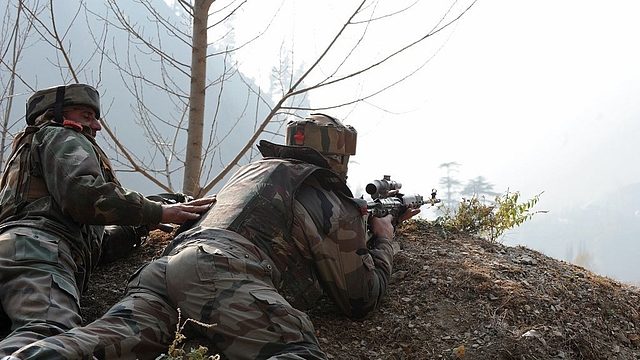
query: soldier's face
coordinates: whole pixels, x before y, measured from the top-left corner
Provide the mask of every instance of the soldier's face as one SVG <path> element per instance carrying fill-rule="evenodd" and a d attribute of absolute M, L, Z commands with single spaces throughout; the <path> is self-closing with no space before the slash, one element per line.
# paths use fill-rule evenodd
<path fill-rule="evenodd" d="M 64 118 L 75 122 L 83 126 L 85 126 L 91 129 L 91 135 L 95 138 L 96 133 L 102 129 L 101 125 L 96 116 L 94 110 L 88 107 L 77 107 L 67 110 L 63 112 Z"/>

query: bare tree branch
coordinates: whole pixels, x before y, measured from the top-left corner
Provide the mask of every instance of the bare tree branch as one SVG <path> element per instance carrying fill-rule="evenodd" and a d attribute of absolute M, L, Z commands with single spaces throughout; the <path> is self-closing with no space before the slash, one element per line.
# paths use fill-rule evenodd
<path fill-rule="evenodd" d="M 360 0 L 346 16 L 314 58 L 295 53 L 293 36 L 280 40 L 279 62 L 272 67 L 267 90 L 239 70 L 244 65 L 242 55 L 252 45 L 260 45 L 263 38 L 282 21 L 277 16 L 285 13 L 287 0 L 271 5 L 272 14 L 254 34 L 236 42 L 233 21 L 250 2 L 243 0 L 220 2 L 212 0 L 177 0 L 173 9 L 159 7 L 150 0 L 135 0 L 126 3 L 108 0 L 99 12 L 95 4 L 79 0 L 77 11 L 67 12 L 66 18 L 56 19 L 52 0 L 47 0 L 45 6 L 30 6 L 23 9 L 23 17 L 33 29 L 32 34 L 53 51 L 45 59 L 59 70 L 61 79 L 71 78 L 76 82 L 90 78 L 99 84 L 103 79 L 103 68 L 116 69 L 118 76 L 110 75 L 109 83 L 117 80 L 119 92 L 111 104 L 122 104 L 103 112 L 103 117 L 122 108 L 130 109 L 135 130 L 127 128 L 119 134 L 144 138 L 146 147 L 143 151 L 136 150 L 101 118 L 103 127 L 115 154 L 114 163 L 122 167 L 119 171 L 137 172 L 164 191 L 173 191 L 177 176 L 182 175 L 182 191 L 199 197 L 210 191 L 236 167 L 258 155 L 253 146 L 260 136 L 279 137 L 289 118 L 306 116 L 301 112 L 342 108 L 370 102 L 374 97 L 402 83 L 426 66 L 439 50 L 410 67 L 394 69 L 395 76 L 373 87 L 364 85 L 364 81 L 379 72 L 392 67 L 396 59 L 405 59 L 409 51 L 457 21 L 475 4 L 474 0 L 457 14 L 452 11 L 459 6 L 456 0 L 444 14 L 413 36 L 380 49 L 381 54 L 362 60 L 355 60 L 380 24 L 402 14 L 410 14 L 419 1 L 380 14 L 385 3 L 375 0 Z M 328 90 L 339 91 L 354 84 L 356 89 L 342 99 L 324 104 L 310 103 L 310 94 Z M 83 14 L 93 43 L 90 51 L 83 43 L 82 57 L 74 39 L 77 32 L 75 26 Z M 0 63 L 10 69 L 10 61 L 4 55 Z M 138 13 L 145 13 L 146 19 L 135 20 Z M 214 29 L 217 39 L 209 39 L 209 32 Z M 210 65 L 218 66 L 214 71 L 207 71 Z M 342 44 L 348 41 L 350 47 L 345 49 Z M 26 0 L 8 0 L 22 4 Z"/>
<path fill-rule="evenodd" d="M 359 76 L 379 66 L 447 27 L 456 21 L 475 4 L 475 0 L 462 12 L 452 20 L 441 26 L 437 26 L 425 35 L 393 52 L 389 55 L 378 61 L 363 68 L 331 80 L 329 76 L 323 81 L 311 86 L 297 89 L 312 72 L 318 67 L 340 38 L 349 26 L 355 23 L 353 19 L 360 13 L 368 0 L 363 0 L 343 25 L 334 36 L 332 40 L 318 57 L 298 79 L 293 84 L 290 88 L 276 104 L 269 114 L 257 128 L 253 136 L 251 136 L 242 149 L 219 174 L 203 187 L 199 195 L 203 195 L 207 193 L 233 169 L 238 163 L 242 157 L 254 144 L 270 122 L 280 110 L 310 110 L 310 109 L 284 105 L 291 98 L 324 87 L 336 84 L 353 77 Z M 359 102 L 376 95 L 405 80 L 409 76 L 419 70 L 415 69 L 414 71 L 389 85 L 369 95 L 328 107 L 323 109 L 336 108 Z"/>

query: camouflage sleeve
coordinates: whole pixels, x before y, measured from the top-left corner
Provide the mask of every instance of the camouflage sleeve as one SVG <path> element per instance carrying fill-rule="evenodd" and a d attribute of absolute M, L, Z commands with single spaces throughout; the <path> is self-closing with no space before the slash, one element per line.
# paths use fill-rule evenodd
<path fill-rule="evenodd" d="M 370 312 L 376 309 L 385 293 L 392 268 L 393 250 L 389 239 L 378 239 L 372 249 L 367 248 L 367 230 L 366 215 L 362 215 L 352 201 L 333 192 L 326 191 L 312 182 L 303 185 L 296 197 L 294 208 L 294 221 L 292 233 L 298 247 L 302 251 L 304 256 L 314 262 L 324 288 L 344 314 L 355 319 L 365 318 Z"/>
<path fill-rule="evenodd" d="M 102 171 L 100 160 L 90 141 L 81 133 L 71 130 L 58 127 L 47 127 L 35 145 L 38 149 L 39 161 L 48 191 L 58 204 L 63 212 L 78 222 L 91 225 L 135 225 L 160 223 L 162 215 L 161 203 L 148 200 L 140 193 L 126 189 L 113 182 L 106 181 Z"/>

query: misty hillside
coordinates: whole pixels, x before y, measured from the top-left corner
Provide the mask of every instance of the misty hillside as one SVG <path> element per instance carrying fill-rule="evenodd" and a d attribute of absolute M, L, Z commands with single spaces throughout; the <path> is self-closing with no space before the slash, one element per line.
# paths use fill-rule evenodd
<path fill-rule="evenodd" d="M 515 232 L 519 235 L 518 242 L 558 259 L 562 259 L 583 266 L 596 273 L 638 285 L 640 284 L 640 275 L 637 270 L 637 256 L 640 252 L 640 216 L 640 183 L 635 183 L 614 189 L 607 189 L 586 197 L 581 204 L 558 211 L 553 211 L 538 217 L 533 221 L 525 224 Z"/>
<path fill-rule="evenodd" d="M 338 314 L 329 300 L 325 299 L 310 313 L 323 348 L 334 359 L 629 359 L 637 359 L 640 355 L 640 318 L 638 312 L 640 301 L 638 289 L 594 274 L 580 267 L 554 259 L 524 247 L 511 247 L 461 234 L 443 238 L 436 229 L 423 222 L 410 222 L 399 230 L 398 237 L 404 244 L 404 250 L 395 256 L 394 271 L 387 295 L 380 308 L 367 320 L 360 322 L 351 321 Z M 105 311 L 120 295 L 127 278 L 136 267 L 158 254 L 169 238 L 159 233 L 155 233 L 142 248 L 127 259 L 104 267 L 94 274 L 90 290 L 83 298 L 84 312 L 87 321 Z M 200 339 L 192 339 L 187 346 L 198 344 Z"/>

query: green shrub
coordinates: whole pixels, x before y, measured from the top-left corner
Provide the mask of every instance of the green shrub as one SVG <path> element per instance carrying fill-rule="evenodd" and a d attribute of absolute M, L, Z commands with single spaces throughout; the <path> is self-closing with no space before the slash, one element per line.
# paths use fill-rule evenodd
<path fill-rule="evenodd" d="M 519 192 L 509 192 L 508 190 L 502 195 L 497 195 L 494 202 L 487 202 L 483 197 L 482 201 L 475 196 L 469 199 L 463 198 L 455 211 L 451 211 L 451 209 L 446 207 L 439 208 L 444 214 L 436 219 L 435 224 L 441 227 L 445 236 L 452 232 L 462 232 L 495 240 L 504 234 L 505 231 L 521 225 L 524 222 L 531 219 L 536 213 L 546 213 L 546 211 L 532 211 L 532 209 L 537 203 L 542 193 L 536 195 L 531 199 L 522 203 L 518 203 L 520 196 Z"/>

